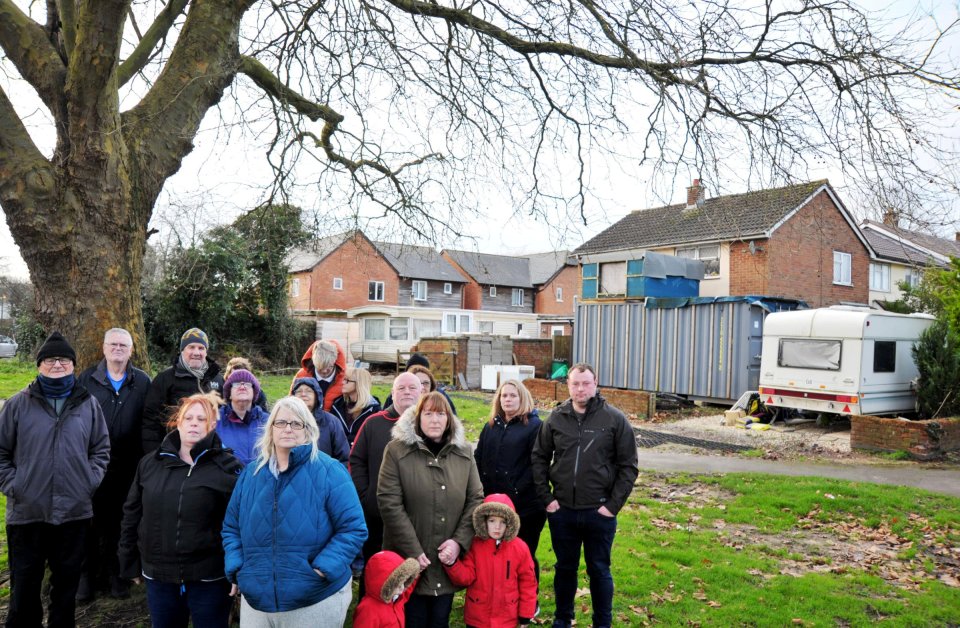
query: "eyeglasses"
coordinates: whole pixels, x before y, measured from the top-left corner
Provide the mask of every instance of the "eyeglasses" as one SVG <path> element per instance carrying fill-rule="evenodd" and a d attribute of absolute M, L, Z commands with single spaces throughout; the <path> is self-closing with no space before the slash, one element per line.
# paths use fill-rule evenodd
<path fill-rule="evenodd" d="M 343 381 L 343 383 L 354 383 L 357 381 L 355 380 L 345 378 L 341 381 Z"/>
<path fill-rule="evenodd" d="M 105 343 L 105 346 L 107 346 L 111 348 L 118 349 L 130 348 L 133 345 L 122 343 Z"/>
<path fill-rule="evenodd" d="M 46 358 L 42 361 L 44 365 L 49 366 L 53 366 L 58 363 L 63 366 L 67 366 L 73 363 L 72 359 L 68 358 L 58 357 L 54 357 L 52 358 Z"/>
<path fill-rule="evenodd" d="M 301 421 L 296 420 L 292 421 L 282 420 L 278 420 L 273 423 L 273 427 L 276 429 L 283 429 L 289 427 L 295 431 L 300 431 L 305 428 L 305 424 Z"/>
<path fill-rule="evenodd" d="M 239 389 L 252 389 L 254 384 L 247 382 L 236 382 L 232 384 L 232 388 Z"/>

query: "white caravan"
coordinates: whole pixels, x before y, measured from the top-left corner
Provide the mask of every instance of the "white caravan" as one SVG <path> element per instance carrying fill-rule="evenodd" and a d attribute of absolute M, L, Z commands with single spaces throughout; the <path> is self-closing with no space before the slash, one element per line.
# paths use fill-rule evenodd
<path fill-rule="evenodd" d="M 934 317 L 923 314 L 902 315 L 863 307 L 833 306 L 826 308 L 770 313 L 764 323 L 759 388 L 761 400 L 768 406 L 800 409 L 842 415 L 912 412 L 916 410 L 915 379 L 918 373 L 910 351 L 922 332 L 933 323 Z"/>

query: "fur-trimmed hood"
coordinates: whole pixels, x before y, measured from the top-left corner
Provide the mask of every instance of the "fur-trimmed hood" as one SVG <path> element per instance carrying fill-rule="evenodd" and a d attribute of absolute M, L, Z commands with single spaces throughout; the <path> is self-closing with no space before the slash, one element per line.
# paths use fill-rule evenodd
<path fill-rule="evenodd" d="M 391 431 L 392 438 L 408 445 L 426 447 L 422 439 L 415 431 L 415 414 L 416 404 L 406 410 L 400 417 Z M 460 420 L 454 414 L 447 418 L 451 423 L 452 429 L 450 435 L 449 444 L 457 447 L 464 448 L 468 447 L 463 426 Z"/>
<path fill-rule="evenodd" d="M 519 531 L 520 521 L 512 501 L 506 494 L 497 493 L 487 496 L 482 504 L 475 509 L 472 515 L 474 529 L 477 537 L 484 539 L 490 539 L 487 529 L 486 520 L 488 516 L 499 516 L 505 520 L 506 528 L 502 541 L 507 542 L 516 538 Z"/>
<path fill-rule="evenodd" d="M 420 570 L 417 560 L 413 558 L 404 559 L 397 553 L 390 551 L 380 551 L 373 555 L 366 564 L 364 576 L 366 588 L 365 595 L 377 598 L 381 602 L 389 604 L 393 602 L 392 595 L 397 586 L 403 585 L 403 590 L 411 589 L 419 574 Z"/>

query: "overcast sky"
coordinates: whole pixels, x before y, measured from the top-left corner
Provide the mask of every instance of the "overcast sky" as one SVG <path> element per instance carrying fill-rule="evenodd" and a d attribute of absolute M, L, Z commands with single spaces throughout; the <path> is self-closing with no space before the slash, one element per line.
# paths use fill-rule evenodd
<path fill-rule="evenodd" d="M 516 254 L 539 252 L 555 248 L 573 248 L 632 210 L 681 201 L 692 176 L 679 173 L 675 179 L 651 182 L 651 173 L 632 161 L 627 163 L 595 153 L 589 164 L 595 198 L 590 198 L 585 209 L 588 225 L 561 220 L 542 221 L 516 215 L 509 194 L 494 183 L 479 186 L 484 217 L 468 219 L 462 226 L 464 231 L 476 239 L 439 241 L 439 246 L 474 249 L 489 253 Z M 161 237 L 168 233 L 168 223 L 175 222 L 183 233 L 199 233 L 215 222 L 227 222 L 262 201 L 264 188 L 270 177 L 260 142 L 250 133 L 224 128 L 216 111 L 208 115 L 195 143 L 196 148 L 185 160 L 179 173 L 168 181 L 158 202 L 151 227 L 161 229 Z M 0 83 L 13 100 L 38 144 L 49 154 L 53 145 L 52 131 L 33 94 L 13 84 L 9 77 L 0 76 Z M 0 226 L 0 272 L 26 278 L 26 268 L 3 220 Z M 941 21 L 947 21 L 957 15 L 957 1 L 932 2 L 927 0 L 908 2 L 897 0 L 888 11 L 892 14 L 906 15 L 913 11 L 931 9 Z M 828 163 L 819 171 L 811 172 L 811 178 L 829 178 L 846 204 L 860 218 L 866 210 L 848 195 L 847 181 Z M 293 199 L 308 210 L 323 215 L 324 201 L 315 194 L 298 192 L 302 197 Z M 405 235 L 379 232 L 370 235 L 378 239 L 402 241 Z M 941 234 L 951 237 L 960 227 L 945 225 Z M 960 38 L 954 32 L 951 48 L 960 51 Z M 333 233 L 339 226 L 327 224 L 320 227 Z M 184 208 L 201 207 L 206 211 L 202 214 Z M 739 192 L 745 189 L 731 189 L 724 192 Z M 705 181 L 710 196 L 711 182 Z"/>

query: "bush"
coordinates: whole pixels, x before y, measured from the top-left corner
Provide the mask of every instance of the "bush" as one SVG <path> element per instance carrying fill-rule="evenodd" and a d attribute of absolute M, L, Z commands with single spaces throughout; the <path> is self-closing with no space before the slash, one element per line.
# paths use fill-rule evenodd
<path fill-rule="evenodd" d="M 920 414 L 926 418 L 935 418 L 949 416 L 960 416 L 960 357 L 958 353 L 959 345 L 957 335 L 945 320 L 938 320 L 924 331 L 912 350 L 913 357 L 919 372 L 919 382 L 917 392 Z"/>

